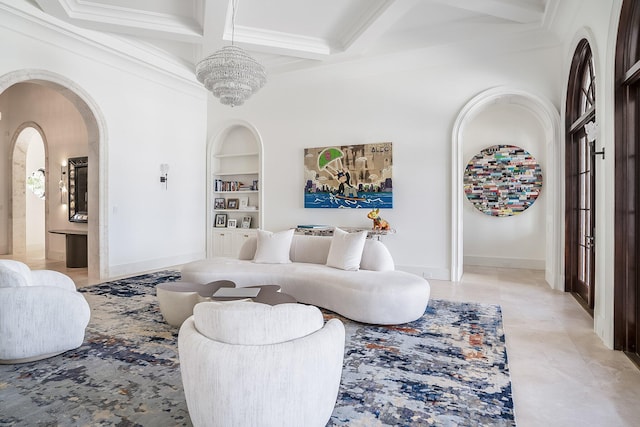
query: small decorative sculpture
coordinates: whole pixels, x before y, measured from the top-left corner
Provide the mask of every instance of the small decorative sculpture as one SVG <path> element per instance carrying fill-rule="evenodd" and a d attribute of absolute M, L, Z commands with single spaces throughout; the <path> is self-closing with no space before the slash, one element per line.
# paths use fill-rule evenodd
<path fill-rule="evenodd" d="M 379 214 L 379 208 L 378 208 L 371 210 L 367 215 L 367 217 L 373 221 L 373 229 L 376 230 L 390 230 L 390 226 L 388 222 L 380 217 Z"/>

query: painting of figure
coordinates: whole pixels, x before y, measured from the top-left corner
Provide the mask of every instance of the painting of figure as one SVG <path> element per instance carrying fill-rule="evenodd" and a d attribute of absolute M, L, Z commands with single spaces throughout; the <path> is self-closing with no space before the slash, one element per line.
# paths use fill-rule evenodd
<path fill-rule="evenodd" d="M 393 159 L 391 142 L 376 143 L 344 146 L 334 146 L 311 148 L 304 149 L 304 208 L 383 208 L 388 209 L 393 207 L 393 186 L 392 175 Z"/>

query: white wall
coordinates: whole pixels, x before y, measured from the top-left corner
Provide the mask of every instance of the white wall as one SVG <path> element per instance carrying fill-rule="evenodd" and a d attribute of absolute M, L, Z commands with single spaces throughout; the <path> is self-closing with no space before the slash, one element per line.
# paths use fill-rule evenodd
<path fill-rule="evenodd" d="M 596 158 L 596 238 L 594 329 L 608 347 L 613 347 L 614 305 L 614 276 L 615 228 L 614 224 L 615 210 L 615 192 L 624 190 L 615 188 L 614 178 L 615 174 L 614 97 L 614 76 L 615 50 L 618 24 L 622 0 L 587 0 L 580 2 L 580 7 L 563 20 L 561 30 L 565 35 L 562 57 L 563 61 L 562 88 L 562 119 L 564 124 L 565 116 L 566 90 L 571 63 L 576 47 L 584 37 L 588 40 L 594 56 L 596 79 L 596 119 L 600 127 L 600 135 L 597 141 L 596 148 L 605 147 L 606 159 Z"/>
<path fill-rule="evenodd" d="M 394 208 L 380 213 L 397 230 L 397 234 L 384 237 L 399 268 L 434 278 L 449 279 L 451 210 L 450 205 L 450 177 L 452 126 L 460 110 L 470 98 L 489 88 L 503 85 L 525 89 L 558 104 L 559 100 L 560 48 L 549 48 L 477 60 L 476 56 L 462 56 L 450 64 L 418 69 L 407 66 L 417 59 L 412 55 L 397 59 L 396 72 L 383 59 L 366 63 L 333 65 L 310 71 L 300 71 L 271 78 L 267 85 L 243 106 L 231 109 L 210 98 L 209 129 L 217 129 L 224 121 L 234 118 L 246 120 L 257 128 L 264 140 L 264 227 L 273 230 L 285 229 L 300 223 L 319 223 L 349 226 L 371 226 L 365 211 L 303 209 L 303 148 L 308 147 L 370 143 L 384 141 L 394 142 Z M 377 66 L 385 72 L 376 73 Z M 544 226 L 538 231 L 544 235 Z"/>
<path fill-rule="evenodd" d="M 10 230 L 12 226 L 10 220 L 10 215 L 11 207 L 10 203 L 11 197 L 11 173 L 12 173 L 10 148 L 4 141 L 0 146 L 0 254 L 8 254 L 11 246 L 10 242 L 11 236 Z M 0 138 L 9 132 L 8 120 L 6 120 L 6 115 L 10 104 L 8 98 L 0 96 Z"/>
<path fill-rule="evenodd" d="M 0 44 L 0 83 L 6 75 L 27 70 L 45 70 L 73 83 L 90 100 L 89 105 L 98 107 L 99 121 L 106 126 L 102 139 L 101 175 L 105 194 L 101 194 L 102 206 L 89 209 L 100 209 L 102 225 L 108 238 L 101 242 L 101 263 L 105 264 L 103 274 L 108 277 L 139 272 L 147 269 L 160 268 L 203 257 L 205 252 L 205 211 L 206 92 L 195 80 L 192 71 L 142 51 L 133 51 L 133 56 L 122 55 L 117 49 L 131 51 L 135 48 L 107 36 L 73 28 L 44 14 L 27 2 L 0 7 L 0 39 L 12 42 Z M 4 161 L 0 175 L 1 207 L 7 203 L 7 178 Z M 168 189 L 159 182 L 161 162 L 170 164 Z M 5 160 L 8 147 L 6 132 L 0 135 L 0 147 Z M 13 131 L 5 126 L 4 115 L 10 113 L 13 106 L 0 102 L 3 111 L 2 130 Z M 0 225 L 8 223 L 6 210 L 0 209 Z"/>
<path fill-rule="evenodd" d="M 526 149 L 537 161 L 543 170 L 543 188 L 537 200 L 526 210 L 520 214 L 508 217 L 494 217 L 478 211 L 465 197 L 463 208 L 464 264 L 525 268 L 544 269 L 545 249 L 545 224 L 546 200 L 544 176 L 546 171 L 545 149 L 546 141 L 545 132 L 537 118 L 529 111 L 517 105 L 505 102 L 494 104 L 475 116 L 471 122 L 465 127 L 462 154 L 465 164 L 483 149 L 493 145 L 514 145 Z"/>

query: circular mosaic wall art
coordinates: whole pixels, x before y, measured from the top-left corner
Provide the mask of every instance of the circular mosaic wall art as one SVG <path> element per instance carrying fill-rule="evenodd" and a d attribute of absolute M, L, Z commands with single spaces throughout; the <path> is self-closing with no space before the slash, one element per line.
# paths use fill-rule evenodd
<path fill-rule="evenodd" d="M 517 146 L 505 145 L 496 145 L 484 149 L 472 158 L 465 169 L 464 178 L 464 189 L 467 199 L 480 211 L 488 215 L 501 217 L 519 214 L 531 206 L 540 194 L 543 180 L 541 168 L 534 157 L 525 150 Z"/>

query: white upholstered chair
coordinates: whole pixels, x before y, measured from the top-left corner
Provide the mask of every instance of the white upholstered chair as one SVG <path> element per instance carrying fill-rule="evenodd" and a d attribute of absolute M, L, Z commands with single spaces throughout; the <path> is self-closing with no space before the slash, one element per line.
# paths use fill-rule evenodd
<path fill-rule="evenodd" d="M 78 347 L 83 343 L 85 330 L 90 318 L 90 308 L 84 296 L 76 290 L 74 282 L 67 276 L 59 272 L 48 270 L 31 270 L 23 263 L 12 260 L 0 260 L 0 363 L 22 363 L 47 358 Z"/>
<path fill-rule="evenodd" d="M 325 323 L 321 312 L 317 307 L 291 303 L 272 306 L 253 302 L 220 303 L 216 302 L 203 302 L 195 306 L 193 315 L 184 322 L 180 329 L 178 342 L 181 374 L 189 413 L 194 426 L 216 427 L 325 426 L 329 420 L 335 405 L 341 378 L 345 338 L 344 326 L 340 320 L 332 319 Z"/>

